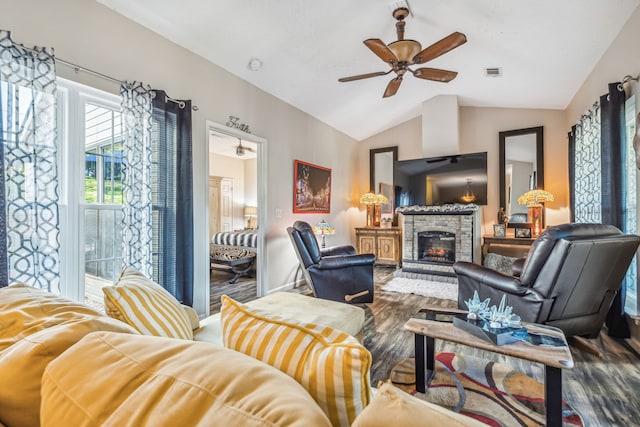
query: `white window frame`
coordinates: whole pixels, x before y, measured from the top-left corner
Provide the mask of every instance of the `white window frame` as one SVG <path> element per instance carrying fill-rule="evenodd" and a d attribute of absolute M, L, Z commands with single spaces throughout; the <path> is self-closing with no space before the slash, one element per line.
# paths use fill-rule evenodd
<path fill-rule="evenodd" d="M 85 293 L 84 219 L 84 208 L 99 209 L 105 206 L 100 203 L 85 203 L 84 186 L 85 148 L 85 125 L 84 104 L 89 103 L 118 110 L 120 109 L 120 96 L 57 77 L 58 88 L 58 136 L 59 146 L 58 163 L 60 179 L 59 189 L 60 197 L 60 253 L 61 265 L 60 272 L 61 280 L 60 291 L 62 295 L 80 302 L 84 302 Z"/>

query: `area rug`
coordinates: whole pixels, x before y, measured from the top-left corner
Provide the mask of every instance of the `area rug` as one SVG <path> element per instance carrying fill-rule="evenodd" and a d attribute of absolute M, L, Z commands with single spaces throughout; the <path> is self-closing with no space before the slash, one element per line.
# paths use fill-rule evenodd
<path fill-rule="evenodd" d="M 458 289 L 458 284 L 404 278 L 400 277 L 395 277 L 380 288 L 385 291 L 414 294 L 424 296 L 457 301 Z"/>
<path fill-rule="evenodd" d="M 396 386 L 417 397 L 466 415 L 491 426 L 545 426 L 544 385 L 528 376 L 503 365 L 472 356 L 463 356 L 452 353 L 437 353 L 436 358 L 436 373 L 426 393 L 418 393 L 415 388 L 415 371 L 413 358 L 405 359 L 392 369 L 391 380 Z M 584 426 L 583 421 L 579 414 L 563 401 L 563 425 L 567 427 Z"/>

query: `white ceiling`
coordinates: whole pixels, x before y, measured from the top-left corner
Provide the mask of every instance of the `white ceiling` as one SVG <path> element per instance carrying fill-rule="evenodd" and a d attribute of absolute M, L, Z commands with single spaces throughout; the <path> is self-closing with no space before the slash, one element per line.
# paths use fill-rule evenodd
<path fill-rule="evenodd" d="M 449 83 L 439 83 L 406 76 L 396 96 L 383 99 L 382 94 L 392 75 L 345 83 L 339 83 L 337 78 L 378 71 L 387 71 L 389 67 L 361 42 L 368 38 L 380 38 L 387 44 L 397 39 L 389 0 L 272 0 L 268 1 L 254 0 L 97 0 L 105 5 L 211 61 L 243 79 L 360 141 L 421 114 L 421 103 L 439 94 L 457 95 L 462 106 L 564 109 L 640 2 L 635 0 L 408 0 L 413 16 L 407 20 L 405 38 L 418 40 L 425 47 L 456 31 L 464 33 L 468 40 L 466 44 L 430 62 L 425 66 L 459 71 L 457 78 Z M 484 77 L 484 67 L 501 67 L 503 75 L 499 78 Z M 255 57 L 264 63 L 259 71 L 249 71 L 248 61 Z"/>

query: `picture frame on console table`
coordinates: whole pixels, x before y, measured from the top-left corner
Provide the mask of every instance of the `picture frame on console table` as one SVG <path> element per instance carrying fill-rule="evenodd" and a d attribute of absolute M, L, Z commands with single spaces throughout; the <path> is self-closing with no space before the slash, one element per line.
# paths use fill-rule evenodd
<path fill-rule="evenodd" d="M 494 224 L 493 227 L 493 233 L 494 237 L 505 237 L 506 235 L 506 228 L 505 224 Z"/>
<path fill-rule="evenodd" d="M 516 227 L 515 230 L 515 238 L 531 238 L 532 236 L 532 231 L 530 227 Z"/>

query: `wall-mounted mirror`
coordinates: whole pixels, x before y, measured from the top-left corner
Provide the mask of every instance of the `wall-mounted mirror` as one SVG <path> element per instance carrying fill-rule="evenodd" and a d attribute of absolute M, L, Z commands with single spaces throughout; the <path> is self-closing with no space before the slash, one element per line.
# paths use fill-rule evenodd
<path fill-rule="evenodd" d="M 373 149 L 370 150 L 370 192 L 375 193 L 381 193 L 388 197 L 391 203 L 382 206 L 382 212 L 383 216 L 392 216 L 394 225 L 397 217 L 394 211 L 395 202 L 394 181 L 394 162 L 398 160 L 398 146 L 388 147 Z"/>
<path fill-rule="evenodd" d="M 517 201 L 520 196 L 532 188 L 544 188 L 543 130 L 543 126 L 536 127 L 499 132 L 500 198 L 500 207 L 504 207 L 510 226 L 515 226 L 519 223 L 526 223 L 527 208 L 525 205 L 519 205 Z"/>

